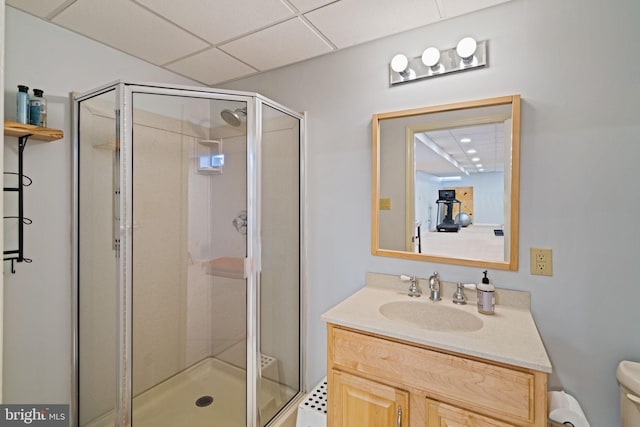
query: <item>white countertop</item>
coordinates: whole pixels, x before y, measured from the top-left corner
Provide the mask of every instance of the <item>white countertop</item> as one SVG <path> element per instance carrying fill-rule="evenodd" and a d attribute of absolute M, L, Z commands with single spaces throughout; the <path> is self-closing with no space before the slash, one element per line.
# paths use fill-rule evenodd
<path fill-rule="evenodd" d="M 430 302 L 427 291 L 419 298 L 412 298 L 407 295 L 406 289 L 399 290 L 397 286 L 392 287 L 366 286 L 322 315 L 322 321 L 347 327 L 458 353 L 544 372 L 551 373 L 552 367 L 532 316 L 528 308 L 495 304 L 495 315 L 484 315 L 477 312 L 476 304 L 471 301 L 466 305 L 455 305 L 448 294 L 443 294 L 443 299 L 438 302 Z M 407 301 L 450 306 L 478 316 L 483 322 L 483 328 L 472 332 L 446 332 L 424 329 L 407 322 L 387 319 L 380 312 L 378 308 L 387 302 Z M 474 291 L 466 291 L 467 295 Z"/>

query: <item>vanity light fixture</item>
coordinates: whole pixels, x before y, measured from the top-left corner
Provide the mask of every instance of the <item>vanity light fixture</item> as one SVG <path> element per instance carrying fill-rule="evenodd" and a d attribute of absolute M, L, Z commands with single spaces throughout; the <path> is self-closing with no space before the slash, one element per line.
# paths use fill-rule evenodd
<path fill-rule="evenodd" d="M 433 47 L 429 47 L 423 51 L 421 58 L 422 63 L 429 68 L 428 72 L 432 75 L 442 73 L 444 70 L 444 66 L 440 62 L 441 53 L 437 48 Z"/>
<path fill-rule="evenodd" d="M 392 58 L 390 66 L 392 70 L 398 74 L 402 78 L 406 80 L 410 80 L 415 79 L 416 73 L 410 68 L 408 68 L 409 62 L 408 58 L 403 54 L 397 54 Z"/>
<path fill-rule="evenodd" d="M 391 62 L 391 66 L 392 70 L 398 73 L 401 73 L 406 70 L 406 69 L 408 65 L 408 58 L 403 54 L 397 54 L 392 58 Z"/>
<path fill-rule="evenodd" d="M 477 43 L 474 38 L 469 37 L 465 37 L 459 41 L 456 47 L 456 52 L 461 59 L 460 66 L 465 67 L 473 66 L 474 60 L 475 60 L 477 64 L 477 59 L 474 55 L 477 49 Z"/>
<path fill-rule="evenodd" d="M 435 47 L 429 47 L 423 51 L 421 56 L 410 58 L 403 54 L 398 54 L 393 57 L 389 65 L 390 81 L 391 86 L 398 84 L 444 75 L 455 72 L 485 67 L 487 63 L 487 40 L 478 42 L 471 37 L 464 37 L 455 48 L 441 50 Z"/>

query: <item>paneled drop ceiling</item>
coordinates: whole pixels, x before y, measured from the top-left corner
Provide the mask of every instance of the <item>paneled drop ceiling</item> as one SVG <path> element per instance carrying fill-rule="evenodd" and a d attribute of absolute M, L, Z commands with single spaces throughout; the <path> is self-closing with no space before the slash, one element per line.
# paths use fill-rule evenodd
<path fill-rule="evenodd" d="M 504 128 L 504 123 L 495 123 L 460 127 L 456 128 L 429 131 L 419 135 L 415 142 L 415 150 L 416 170 L 425 171 L 434 176 L 443 177 L 461 176 L 465 173 L 440 154 L 429 147 L 429 143 L 435 144 L 437 150 L 446 153 L 449 158 L 455 160 L 464 170 L 470 174 L 482 172 L 504 172 L 505 147 Z"/>
<path fill-rule="evenodd" d="M 312 58 L 345 48 L 503 3 L 510 0 L 224 0 L 6 0 L 6 4 L 109 46 L 207 85 L 213 85 L 255 74 Z"/>

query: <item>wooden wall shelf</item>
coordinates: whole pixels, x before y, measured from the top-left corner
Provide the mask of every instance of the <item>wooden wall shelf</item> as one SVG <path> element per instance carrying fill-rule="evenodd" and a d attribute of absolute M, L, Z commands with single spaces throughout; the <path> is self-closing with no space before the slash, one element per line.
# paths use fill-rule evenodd
<path fill-rule="evenodd" d="M 16 137 L 21 137 L 28 136 L 32 139 L 47 142 L 55 141 L 63 138 L 64 134 L 62 130 L 36 126 L 9 121 L 4 121 L 4 135 Z"/>

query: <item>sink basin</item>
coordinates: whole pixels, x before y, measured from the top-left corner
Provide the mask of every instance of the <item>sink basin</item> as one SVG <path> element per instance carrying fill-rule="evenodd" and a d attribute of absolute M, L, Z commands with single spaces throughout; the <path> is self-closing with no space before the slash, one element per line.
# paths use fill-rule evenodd
<path fill-rule="evenodd" d="M 480 318 L 473 314 L 454 307 L 442 305 L 439 303 L 435 303 L 411 301 L 397 301 L 384 304 L 379 308 L 380 313 L 385 317 L 394 321 L 402 321 L 427 330 L 451 332 L 455 331 L 460 332 L 469 332 L 476 331 L 482 328 L 483 322 Z"/>

